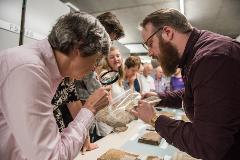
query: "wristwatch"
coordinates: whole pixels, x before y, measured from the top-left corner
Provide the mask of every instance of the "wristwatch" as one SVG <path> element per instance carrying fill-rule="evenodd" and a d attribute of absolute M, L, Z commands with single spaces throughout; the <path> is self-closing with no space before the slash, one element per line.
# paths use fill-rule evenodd
<path fill-rule="evenodd" d="M 155 127 L 155 123 L 158 117 L 158 116 L 155 112 L 154 115 L 150 122 L 150 124 L 154 127 Z"/>

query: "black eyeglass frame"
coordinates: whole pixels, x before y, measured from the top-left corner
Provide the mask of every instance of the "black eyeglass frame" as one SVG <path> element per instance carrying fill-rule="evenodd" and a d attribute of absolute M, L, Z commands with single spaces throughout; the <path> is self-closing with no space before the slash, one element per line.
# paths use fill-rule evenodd
<path fill-rule="evenodd" d="M 164 28 L 162 27 L 161 27 L 157 29 L 153 34 L 149 36 L 149 39 L 148 37 L 146 41 L 142 43 L 143 47 L 147 50 L 149 50 L 149 48 L 147 44 L 148 41 L 157 33 Z"/>

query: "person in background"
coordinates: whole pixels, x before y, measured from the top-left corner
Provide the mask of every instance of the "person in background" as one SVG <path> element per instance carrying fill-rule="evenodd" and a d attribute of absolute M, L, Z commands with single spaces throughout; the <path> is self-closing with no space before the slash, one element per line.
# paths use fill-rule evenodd
<path fill-rule="evenodd" d="M 184 83 L 181 75 L 181 71 L 180 68 L 177 68 L 176 73 L 171 77 L 170 82 L 170 87 L 171 91 L 174 91 L 184 89 Z"/>
<path fill-rule="evenodd" d="M 142 75 L 143 73 L 144 68 L 143 63 L 141 63 L 139 69 L 138 73 L 140 74 L 138 75 Z"/>
<path fill-rule="evenodd" d="M 129 56 L 125 61 L 125 68 L 124 66 L 125 75 L 123 83 L 125 91 L 126 90 L 131 89 L 133 91 L 135 91 L 141 93 L 141 90 L 139 81 L 138 76 L 139 78 L 138 73 L 141 63 L 141 59 L 137 56 Z"/>
<path fill-rule="evenodd" d="M 170 85 L 166 78 L 164 76 L 161 66 L 158 66 L 155 70 L 156 73 L 155 74 L 154 78 L 155 92 L 158 93 L 165 93 L 165 92 L 170 90 Z"/>
<path fill-rule="evenodd" d="M 119 39 L 124 37 L 125 35 L 123 28 L 120 22 L 117 17 L 113 13 L 109 12 L 105 12 L 105 13 L 98 15 L 97 18 L 101 23 L 102 24 L 109 35 L 112 41 L 116 40 L 120 40 Z"/>
<path fill-rule="evenodd" d="M 120 76 L 119 77 L 118 81 L 112 84 L 111 87 L 111 93 L 112 99 L 120 95 L 125 91 L 123 87 L 123 79 L 124 75 L 123 70 L 123 60 L 121 56 L 121 54 L 118 48 L 114 47 L 112 47 L 111 46 L 110 51 L 106 58 L 106 61 L 108 65 L 108 67 L 107 71 L 111 70 L 118 71 Z"/>
<path fill-rule="evenodd" d="M 185 89 L 158 95 L 162 100 L 160 103 L 167 106 L 172 103 L 183 104 L 184 111 L 191 122 L 185 122 L 181 120 L 172 119 L 163 115 L 157 116 L 152 105 L 144 101 L 139 101 L 139 104 L 133 113 L 145 122 L 153 125 L 158 133 L 170 144 L 187 153 L 196 158 L 207 160 L 236 160 L 240 159 L 240 100 L 239 92 L 240 88 L 240 76 L 239 72 L 240 64 L 240 43 L 231 38 L 208 31 L 202 30 L 192 27 L 184 15 L 175 9 L 161 9 L 148 15 L 143 21 L 141 25 L 143 29 L 141 33 L 144 41 L 144 46 L 149 50 L 149 55 L 159 60 L 161 66 L 165 75 L 169 76 L 175 73 L 177 68 L 181 68 Z M 151 92 L 142 96 L 146 97 L 158 94 Z"/>
<path fill-rule="evenodd" d="M 120 22 L 117 17 L 113 13 L 109 12 L 106 12 L 102 14 L 97 16 L 97 18 L 105 28 L 108 33 L 110 36 L 112 42 L 121 38 L 125 36 L 125 34 L 122 26 Z M 95 120 L 95 122 L 91 128 L 91 136 L 92 142 L 94 142 L 102 138 L 111 132 L 112 132 L 112 127 L 109 126 L 104 123 L 102 123 L 99 125 Z M 99 69 L 99 73 L 101 73 L 104 68 L 108 70 L 109 69 L 109 65 L 105 59 L 104 57 L 102 62 L 103 65 L 101 69 Z M 89 83 L 89 81 L 87 82 L 86 80 L 85 84 Z M 119 83 L 121 83 L 120 80 Z M 116 85 L 116 84 L 117 83 L 113 84 Z M 99 76 L 98 74 L 97 76 Z"/>
<path fill-rule="evenodd" d="M 76 12 L 61 16 L 53 27 L 47 39 L 35 42 L 35 43 L 5 50 L 0 53 L 0 73 L 1 77 L 0 84 L 0 143 L 0 159 L 73 159 L 79 152 L 84 142 L 90 127 L 94 119 L 94 115 L 105 106 L 109 104 L 107 87 L 98 88 L 87 100 L 72 122 L 60 133 L 53 115 L 53 107 L 51 104 L 51 100 L 56 90 L 57 85 L 61 81 L 63 77 L 70 77 L 73 79 L 80 79 L 93 70 L 97 65 L 99 58 L 108 54 L 110 47 L 110 38 L 104 28 L 96 18 L 84 12 Z"/>
<path fill-rule="evenodd" d="M 119 75 L 119 79 L 116 82 L 111 85 L 111 99 L 113 99 L 122 94 L 125 92 L 123 85 L 123 62 L 121 55 L 121 54 L 118 48 L 112 46 L 110 49 L 110 51 L 106 58 L 104 58 L 104 65 L 105 63 L 104 68 L 100 74 L 100 75 L 105 73 L 106 72 L 111 70 L 118 71 L 120 76 Z M 106 136 L 112 132 L 113 132 L 113 127 L 110 126 L 103 122 L 99 121 L 95 121 L 94 127 L 92 129 L 91 127 L 90 133 L 93 140 L 94 141 L 96 141 Z"/>
<path fill-rule="evenodd" d="M 154 91 L 155 91 L 154 80 L 151 75 L 152 75 L 153 69 L 152 64 L 148 63 L 146 63 L 142 66 L 144 67 L 143 74 L 139 76 L 139 79 L 140 85 L 142 89 L 142 94 L 147 92 Z"/>

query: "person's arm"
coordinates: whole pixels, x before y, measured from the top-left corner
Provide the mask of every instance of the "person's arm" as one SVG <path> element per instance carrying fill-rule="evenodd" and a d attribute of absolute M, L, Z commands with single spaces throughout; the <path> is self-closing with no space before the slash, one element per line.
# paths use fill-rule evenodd
<path fill-rule="evenodd" d="M 28 65 L 24 65 L 14 69 L 5 81 L 2 87 L 4 94 L 5 106 L 3 106 L 3 112 L 13 136 L 14 136 L 24 156 L 28 159 L 73 159 L 79 152 L 87 135 L 88 130 L 94 118 L 94 114 L 87 108 L 82 108 L 73 121 L 68 127 L 64 129 L 62 133 L 60 134 L 53 115 L 53 107 L 51 104 L 52 93 L 51 95 L 50 77 L 51 77 L 44 67 L 40 67 L 35 65 L 30 64 Z"/>
<path fill-rule="evenodd" d="M 157 96 L 162 100 L 154 106 L 158 107 L 162 107 L 177 108 L 182 108 L 182 98 L 184 94 L 184 89 L 180 90 L 179 90 L 171 92 L 170 91 L 168 92 L 163 93 L 149 92 L 142 94 L 142 99 L 143 99 L 153 96 Z"/>
<path fill-rule="evenodd" d="M 74 119 L 79 112 L 83 106 L 84 102 L 83 104 L 80 100 L 78 101 L 74 101 L 68 104 L 67 106 L 71 114 L 71 115 L 73 118 Z M 85 140 L 81 150 L 82 150 L 82 154 L 83 154 L 87 151 L 90 151 L 95 149 L 98 148 L 98 145 L 94 143 L 92 143 L 90 142 L 90 138 L 89 134 L 88 134 Z"/>
<path fill-rule="evenodd" d="M 227 57 L 214 55 L 214 56 L 208 58 L 201 61 L 199 65 L 196 65 L 191 73 L 193 78 L 191 85 L 194 96 L 194 118 L 193 123 L 185 122 L 171 119 L 165 116 L 159 116 L 155 124 L 157 132 L 169 143 L 197 158 L 206 159 L 221 159 L 225 156 L 228 151 L 229 153 L 235 140 L 234 137 L 239 131 L 240 120 L 239 116 L 240 112 L 239 108 L 240 102 L 239 92 L 240 88 L 239 82 L 240 82 L 239 70 L 240 66 L 239 63 Z"/>
<path fill-rule="evenodd" d="M 67 106 L 71 115 L 73 118 L 74 119 L 77 115 L 80 110 L 83 106 L 82 102 L 79 100 L 78 101 L 74 101 L 67 104 Z"/>
<path fill-rule="evenodd" d="M 185 90 L 183 88 L 182 90 L 172 91 L 167 91 L 163 93 L 158 93 L 158 97 L 162 100 L 156 105 L 159 106 L 160 106 L 172 108 L 182 108 L 182 100 L 184 93 Z"/>

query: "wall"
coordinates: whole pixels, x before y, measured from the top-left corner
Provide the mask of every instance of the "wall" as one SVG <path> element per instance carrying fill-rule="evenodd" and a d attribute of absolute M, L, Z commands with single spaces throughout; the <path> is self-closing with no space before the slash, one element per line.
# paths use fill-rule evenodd
<path fill-rule="evenodd" d="M 42 39 L 46 37 L 51 29 L 52 25 L 56 22 L 57 18 L 62 15 L 69 12 L 70 10 L 66 5 L 58 0 L 28 0 L 26 8 L 25 27 L 26 32 L 24 38 L 24 44 L 33 42 L 37 39 Z M 19 29 L 21 20 L 21 16 L 22 0 L 0 0 L 0 50 L 12 47 L 18 46 L 19 40 Z"/>
<path fill-rule="evenodd" d="M 117 47 L 121 53 L 121 54 L 123 58 L 124 59 L 125 59 L 130 56 L 130 50 L 122 44 L 120 42 L 116 41 L 115 40 L 113 45 Z"/>
<path fill-rule="evenodd" d="M 24 44 L 28 43 L 32 43 L 38 39 L 42 39 L 46 37 L 54 24 L 55 24 L 57 18 L 66 13 L 70 12 L 70 9 L 65 4 L 58 0 L 27 0 L 26 12 L 25 17 L 25 30 L 26 32 L 24 38 Z M 18 46 L 19 40 L 19 34 L 20 28 L 21 16 L 22 0 L 0 0 L 0 50 L 12 47 Z M 125 46 L 118 42 L 114 42 L 114 46 L 115 45 L 119 48 L 124 58 L 128 57 L 130 52 Z"/>

